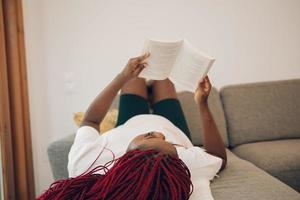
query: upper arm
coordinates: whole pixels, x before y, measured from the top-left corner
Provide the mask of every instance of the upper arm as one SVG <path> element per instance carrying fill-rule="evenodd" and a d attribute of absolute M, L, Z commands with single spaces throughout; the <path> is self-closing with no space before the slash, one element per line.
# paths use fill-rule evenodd
<path fill-rule="evenodd" d="M 80 125 L 80 127 L 89 126 L 97 130 L 99 134 L 100 131 L 99 124 L 93 122 L 83 121 L 82 122 Z"/>
<path fill-rule="evenodd" d="M 69 152 L 68 157 L 68 168 L 69 174 L 70 176 L 74 176 L 75 174 L 79 175 L 82 171 L 83 170 L 87 169 L 87 168 L 97 156 L 99 152 L 98 148 L 102 148 L 100 144 L 104 141 L 102 136 L 99 135 L 97 130 L 90 126 L 83 126 L 78 129 L 75 137 L 74 142 Z"/>
<path fill-rule="evenodd" d="M 223 163 L 223 159 L 214 155 L 208 153 L 203 149 L 199 147 L 194 146 L 183 151 L 182 150 L 179 152 L 179 156 L 188 167 L 191 170 L 197 170 L 199 175 L 206 177 L 210 180 L 212 180 L 217 173 L 222 169 Z"/>
<path fill-rule="evenodd" d="M 220 172 L 221 171 L 226 167 L 227 163 L 227 155 L 225 158 L 215 155 L 211 153 L 207 152 L 207 153 L 211 155 L 219 158 L 223 160 L 222 161 L 221 167 L 219 171 Z"/>
<path fill-rule="evenodd" d="M 222 164 L 220 169 L 219 172 L 223 170 L 223 168 L 224 170 L 227 164 L 227 160 L 222 159 Z"/>

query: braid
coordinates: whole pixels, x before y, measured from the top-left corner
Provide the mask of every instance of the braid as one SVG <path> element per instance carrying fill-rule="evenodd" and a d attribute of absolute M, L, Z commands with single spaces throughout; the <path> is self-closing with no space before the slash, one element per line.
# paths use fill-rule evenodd
<path fill-rule="evenodd" d="M 90 171 L 76 177 L 57 181 L 51 184 L 50 188 L 41 195 L 37 200 L 52 200 L 83 199 L 96 200 L 100 199 L 104 200 L 108 199 L 117 200 L 131 200 L 133 199 L 146 200 L 150 199 L 155 200 L 184 200 L 188 199 L 192 192 L 193 188 L 192 183 L 190 179 L 191 175 L 186 165 L 180 159 L 167 155 L 161 153 L 154 150 L 133 150 L 128 152 L 121 157 L 113 161 L 114 163 L 111 169 L 107 170 L 107 166 L 112 164 L 112 161 L 103 166 L 99 166 Z M 102 170 L 106 171 L 105 172 L 104 176 L 96 173 Z"/>

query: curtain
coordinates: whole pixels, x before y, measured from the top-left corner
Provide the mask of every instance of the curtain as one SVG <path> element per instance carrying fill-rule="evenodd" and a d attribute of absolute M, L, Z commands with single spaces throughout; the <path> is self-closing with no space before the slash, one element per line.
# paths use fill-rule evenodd
<path fill-rule="evenodd" d="M 31 137 L 30 126 L 29 109 L 26 65 L 24 39 L 23 21 L 21 0 L 0 0 L 0 76 L 0 135 L 3 179 L 4 193 L 4 199 L 19 199 L 30 200 L 35 198 L 34 185 L 34 180 L 32 156 Z"/>

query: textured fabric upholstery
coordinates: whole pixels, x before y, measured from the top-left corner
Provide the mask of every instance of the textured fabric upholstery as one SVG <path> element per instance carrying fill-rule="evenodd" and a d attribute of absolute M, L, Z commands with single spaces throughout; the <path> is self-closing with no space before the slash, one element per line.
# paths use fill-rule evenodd
<path fill-rule="evenodd" d="M 225 87 L 221 91 L 221 97 L 224 109 L 227 125 L 228 134 L 231 146 L 252 142 L 269 140 L 282 139 L 300 138 L 300 90 L 300 79 L 297 80 L 281 81 L 238 85 Z"/>
<path fill-rule="evenodd" d="M 68 136 L 57 141 L 51 143 L 48 147 L 47 153 L 48 153 L 49 160 L 53 175 L 54 179 L 57 180 L 65 178 L 68 178 L 68 171 L 67 167 L 68 161 L 68 155 L 71 147 L 74 141 L 75 135 L 76 134 L 73 134 Z"/>
<path fill-rule="evenodd" d="M 188 126 L 190 130 L 193 144 L 198 145 L 203 145 L 202 138 L 202 131 L 203 131 L 200 113 L 196 104 L 194 101 L 194 94 L 190 92 L 179 92 L 178 94 L 178 98 L 181 103 L 182 108 L 184 113 L 187 120 Z M 228 139 L 226 127 L 226 123 L 222 105 L 219 93 L 216 89 L 217 88 L 213 88 L 211 91 L 210 95 L 208 100 L 209 106 L 222 138 L 225 145 L 226 146 L 228 146 Z M 112 105 L 111 108 L 118 108 L 119 96 L 117 96 Z"/>
<path fill-rule="evenodd" d="M 227 151 L 228 160 L 226 168 L 219 174 L 220 178 L 216 178 L 211 185 L 213 195 L 216 200 L 255 200 L 253 199 L 262 200 L 300 200 L 300 194 L 288 186 L 277 179 L 271 176 L 251 163 L 239 158 L 229 151 Z"/>
<path fill-rule="evenodd" d="M 252 143 L 240 145 L 233 149 L 233 152 L 242 158 L 251 162 L 260 168 L 274 176 L 300 192 L 300 139 L 290 139 L 288 140 L 283 140 L 263 142 Z"/>

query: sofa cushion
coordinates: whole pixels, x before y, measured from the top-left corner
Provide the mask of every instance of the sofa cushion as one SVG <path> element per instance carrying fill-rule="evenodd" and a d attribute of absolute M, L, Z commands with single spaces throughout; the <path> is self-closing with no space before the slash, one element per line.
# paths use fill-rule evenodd
<path fill-rule="evenodd" d="M 219 175 L 220 177 L 215 179 L 211 185 L 213 195 L 216 200 L 251 200 L 255 199 L 264 200 L 281 200 L 285 199 L 294 200 L 300 200 L 300 194 L 296 191 L 291 188 L 277 179 L 271 176 L 251 163 L 239 158 L 232 153 L 228 149 L 227 154 L 228 159 L 226 168 Z"/>
<path fill-rule="evenodd" d="M 241 145 L 234 148 L 232 151 L 240 157 L 253 163 L 260 168 L 266 171 L 292 187 L 300 192 L 300 139 L 291 139 L 287 140 L 271 141 L 265 142 L 261 142 L 246 144 Z"/>
<path fill-rule="evenodd" d="M 221 91 L 221 97 L 224 109 L 227 124 L 229 140 L 231 146 L 252 142 L 261 141 L 280 139 L 285 139 L 300 138 L 300 125 L 299 121 L 300 115 L 300 79 L 294 80 L 246 84 L 224 87 Z"/>
<path fill-rule="evenodd" d="M 68 162 L 68 155 L 75 138 L 75 134 L 73 134 L 66 137 L 56 141 L 52 142 L 48 147 L 47 151 L 51 168 L 54 180 L 64 179 L 69 177 L 68 172 L 67 166 Z"/>
<path fill-rule="evenodd" d="M 202 133 L 203 131 L 201 120 L 201 118 L 198 107 L 194 101 L 194 93 L 188 92 L 178 92 L 178 98 L 181 103 L 182 108 L 184 113 L 191 133 L 192 141 L 194 145 L 203 145 Z M 212 88 L 208 101 L 209 107 L 211 111 L 219 131 L 224 142 L 225 146 L 228 146 L 228 138 L 227 134 L 226 123 L 223 109 L 219 93 L 216 88 Z M 119 96 L 113 101 L 111 108 L 118 108 Z"/>

